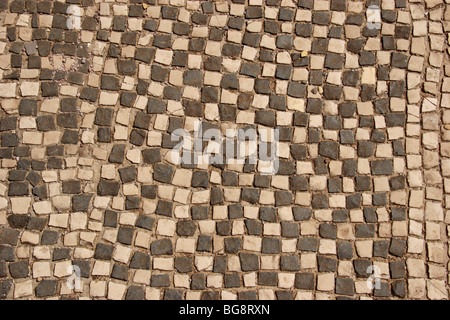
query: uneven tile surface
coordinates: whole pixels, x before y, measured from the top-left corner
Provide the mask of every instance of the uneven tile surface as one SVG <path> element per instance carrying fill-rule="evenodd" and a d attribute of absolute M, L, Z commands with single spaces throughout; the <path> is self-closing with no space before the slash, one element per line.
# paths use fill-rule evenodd
<path fill-rule="evenodd" d="M 450 0 L 241 0 L 219 1 L 157 0 L 64 0 L 60 1 L 0 0 L 0 299 L 240 299 L 449 299 L 450 175 L 450 69 L 448 39 L 450 28 Z M 258 141 L 277 145 L 278 170 L 268 175 L 262 161 L 198 162 L 188 136 L 199 130 L 215 129 L 233 140 L 238 129 L 256 129 Z M 231 146 L 203 137 L 199 147 L 222 159 Z M 182 160 L 176 159 L 173 150 L 183 144 Z M 278 131 L 276 142 L 262 133 Z M 374 279 L 375 289 L 367 284 Z"/>

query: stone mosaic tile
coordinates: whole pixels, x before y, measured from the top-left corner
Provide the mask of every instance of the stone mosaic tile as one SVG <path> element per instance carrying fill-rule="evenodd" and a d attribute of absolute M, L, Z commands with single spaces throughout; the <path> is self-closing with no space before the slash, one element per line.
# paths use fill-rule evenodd
<path fill-rule="evenodd" d="M 450 2 L 446 0 L 242 0 L 218 1 L 156 0 L 68 0 L 64 1 L 0 0 L 0 161 L 0 299 L 64 299 L 193 300 L 318 299 L 448 299 L 449 179 L 450 68 L 447 36 L 450 29 Z M 255 129 L 259 151 L 267 140 L 277 147 L 278 170 L 268 175 L 262 160 L 204 163 L 194 156 L 190 141 L 179 137 L 199 131 L 206 134 L 211 128 L 232 139 L 245 139 L 235 135 L 238 129 Z M 198 146 L 222 158 L 233 146 L 204 137 Z M 181 163 L 172 153 L 184 141 Z M 275 140 L 264 135 L 266 129 L 279 132 Z"/>

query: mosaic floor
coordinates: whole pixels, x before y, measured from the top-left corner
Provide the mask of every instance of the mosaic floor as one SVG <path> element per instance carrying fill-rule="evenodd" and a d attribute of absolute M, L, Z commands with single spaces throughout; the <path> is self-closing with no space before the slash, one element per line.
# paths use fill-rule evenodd
<path fill-rule="evenodd" d="M 72 299 L 191 300 L 449 299 L 450 177 L 450 63 L 449 58 L 450 0 L 241 0 L 219 1 L 159 0 L 67 0 L 63 1 L 0 0 L 0 299 Z M 251 158 L 251 146 L 273 152 L 269 160 Z M 245 151 L 241 160 L 226 157 L 241 146 Z"/>

